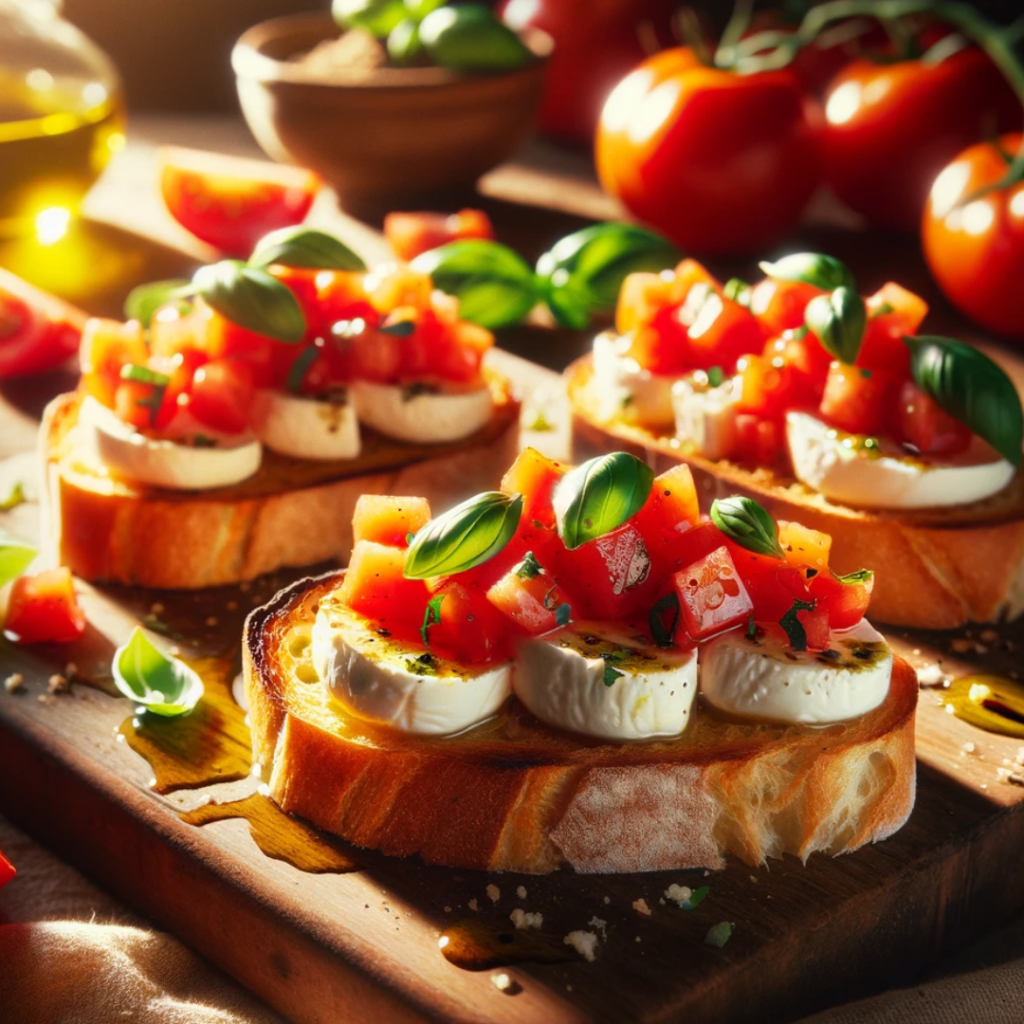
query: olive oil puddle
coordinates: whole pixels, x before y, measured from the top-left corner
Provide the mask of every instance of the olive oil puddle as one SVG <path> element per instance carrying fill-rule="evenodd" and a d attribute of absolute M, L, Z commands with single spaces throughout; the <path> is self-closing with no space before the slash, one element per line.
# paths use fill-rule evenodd
<path fill-rule="evenodd" d="M 941 697 L 947 711 L 964 721 L 987 731 L 1017 738 L 1024 738 L 1024 685 L 1002 676 L 983 674 L 972 674 L 955 679 Z"/>
<path fill-rule="evenodd" d="M 441 934 L 437 944 L 443 956 L 456 967 L 471 971 L 480 971 L 526 963 L 564 963 L 578 959 L 562 939 L 531 929 L 517 929 L 484 920 L 471 919 L 454 923 Z"/>

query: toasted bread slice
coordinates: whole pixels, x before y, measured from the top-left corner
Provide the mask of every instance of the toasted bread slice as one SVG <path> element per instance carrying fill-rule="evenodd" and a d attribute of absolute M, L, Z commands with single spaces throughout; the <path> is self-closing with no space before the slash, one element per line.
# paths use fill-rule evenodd
<path fill-rule="evenodd" d="M 573 460 L 579 462 L 605 451 L 625 449 L 645 459 L 659 472 L 673 463 L 686 462 L 691 468 L 703 508 L 714 499 L 740 492 L 754 497 L 778 520 L 795 520 L 832 536 L 831 565 L 838 574 L 862 568 L 878 568 L 870 609 L 871 619 L 899 626 L 946 629 L 972 622 L 992 622 L 1019 616 L 1024 609 L 1024 470 L 1018 472 L 1006 489 L 983 502 L 932 510 L 857 510 L 830 501 L 795 479 L 767 469 L 750 470 L 725 460 L 716 462 L 690 453 L 676 438 L 633 425 L 602 420 L 592 391 L 592 361 L 588 355 L 572 364 L 565 373 L 573 418 Z"/>
<path fill-rule="evenodd" d="M 45 410 L 41 433 L 45 488 L 42 535 L 58 561 L 83 579 L 183 590 L 239 582 L 287 566 L 305 566 L 331 559 L 346 560 L 352 544 L 351 521 L 355 502 L 362 493 L 414 493 L 445 506 L 497 483 L 496 467 L 507 465 L 517 451 L 519 404 L 505 378 L 490 374 L 495 409 L 486 427 L 461 441 L 433 445 L 396 442 L 363 428 L 363 450 L 357 458 L 333 462 L 298 460 L 266 450 L 258 473 L 236 486 L 198 492 L 165 490 L 111 477 L 75 441 L 80 399 L 75 393 L 58 396 Z"/>
<path fill-rule="evenodd" d="M 835 855 L 887 837 L 906 821 L 915 797 L 914 720 L 918 689 L 915 671 L 896 657 L 889 695 L 880 707 L 858 720 L 820 728 L 729 721 L 703 706 L 682 738 L 667 741 L 611 745 L 547 728 L 514 702 L 496 718 L 455 737 L 430 738 L 377 729 L 347 715 L 318 682 L 310 658 L 310 638 L 319 600 L 339 584 L 342 573 L 296 583 L 248 617 L 243 644 L 244 675 L 255 755 L 274 800 L 283 808 L 359 846 L 455 867 L 545 873 L 567 864 L 580 872 L 628 872 L 721 866 L 727 854 L 754 865 L 786 853 L 806 858 L 817 850 Z"/>

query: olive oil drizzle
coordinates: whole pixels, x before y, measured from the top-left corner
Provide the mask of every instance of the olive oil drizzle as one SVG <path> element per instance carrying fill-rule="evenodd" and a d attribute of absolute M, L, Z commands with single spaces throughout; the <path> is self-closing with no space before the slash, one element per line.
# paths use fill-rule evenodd
<path fill-rule="evenodd" d="M 478 971 L 524 963 L 561 963 L 575 960 L 576 956 L 561 938 L 547 935 L 532 929 L 515 929 L 507 921 L 501 924 L 480 919 L 468 919 L 454 923 L 443 932 L 438 941 L 440 952 L 450 963 L 465 970 Z"/>
<path fill-rule="evenodd" d="M 972 674 L 955 679 L 941 698 L 948 711 L 960 719 L 987 731 L 1024 739 L 1024 685 L 1002 676 L 982 674 Z"/>

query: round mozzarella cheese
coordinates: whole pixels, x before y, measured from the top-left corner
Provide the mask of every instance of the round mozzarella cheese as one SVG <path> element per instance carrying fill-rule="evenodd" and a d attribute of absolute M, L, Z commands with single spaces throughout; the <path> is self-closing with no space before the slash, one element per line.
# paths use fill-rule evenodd
<path fill-rule="evenodd" d="M 208 444 L 188 443 L 188 434 L 182 435 L 180 440 L 148 437 L 117 417 L 114 412 L 91 397 L 85 397 L 79 415 L 79 427 L 89 448 L 100 462 L 115 474 L 150 486 L 181 490 L 202 490 L 234 485 L 253 475 L 261 467 L 262 447 L 252 434 L 224 435 L 197 425 L 193 438 L 202 436 Z"/>
<path fill-rule="evenodd" d="M 991 451 L 974 449 L 955 462 L 925 462 L 908 457 L 886 454 L 864 447 L 864 438 L 843 434 L 808 413 L 790 411 L 786 417 L 787 440 L 795 475 L 799 480 L 831 500 L 851 505 L 872 508 L 911 509 L 970 504 L 998 493 L 1009 483 L 1016 471 L 1006 459 L 992 459 Z"/>
<path fill-rule="evenodd" d="M 567 627 L 539 639 L 523 642 L 513 677 L 513 691 L 531 713 L 549 725 L 608 740 L 637 740 L 681 734 L 688 724 L 697 687 L 697 659 L 695 651 L 664 650 L 637 643 L 602 626 L 583 623 Z"/>
<path fill-rule="evenodd" d="M 365 381 L 356 381 L 351 388 L 359 420 L 385 436 L 413 443 L 441 443 L 462 439 L 482 429 L 490 420 L 493 407 L 491 391 L 486 387 L 465 391 L 445 391 L 413 385 L 409 386 L 387 385 Z"/>
<path fill-rule="evenodd" d="M 650 426 L 668 426 L 674 422 L 672 387 L 678 377 L 655 374 L 643 368 L 627 353 L 630 346 L 630 337 L 616 335 L 612 332 L 604 332 L 595 338 L 593 349 L 593 374 L 591 388 L 594 394 L 597 414 L 604 420 L 618 419 Z"/>
<path fill-rule="evenodd" d="M 346 609 L 328 602 L 319 608 L 312 633 L 312 662 L 326 691 L 353 716 L 407 733 L 438 736 L 458 733 L 494 715 L 511 694 L 511 666 L 507 663 L 481 668 L 471 668 L 412 649 L 374 632 L 365 620 Z"/>
<path fill-rule="evenodd" d="M 716 637 L 702 648 L 700 656 L 700 686 L 702 694 L 714 707 L 739 716 L 805 724 L 819 724 L 843 721 L 863 715 L 882 704 L 888 693 L 894 656 L 884 638 L 864 619 L 855 628 L 831 636 L 828 652 L 794 652 L 780 641 L 765 637 L 749 638 L 743 630 L 734 630 Z"/>
<path fill-rule="evenodd" d="M 320 460 L 350 459 L 358 456 L 360 449 L 359 427 L 354 406 L 346 395 L 339 394 L 326 398 L 312 398 L 269 389 L 257 391 L 253 412 L 253 428 L 256 435 L 266 447 L 281 454 L 301 459 Z"/>
<path fill-rule="evenodd" d="M 735 452 L 737 437 L 737 416 L 743 381 L 737 376 L 731 377 L 716 387 L 708 385 L 706 373 L 699 378 L 696 374 L 676 381 L 672 391 L 676 436 L 680 441 L 692 445 L 696 454 L 715 460 L 727 458 Z"/>

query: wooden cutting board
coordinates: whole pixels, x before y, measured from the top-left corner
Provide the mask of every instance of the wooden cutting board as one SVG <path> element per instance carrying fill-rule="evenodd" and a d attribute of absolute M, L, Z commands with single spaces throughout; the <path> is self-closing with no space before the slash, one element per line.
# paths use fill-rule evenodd
<path fill-rule="evenodd" d="M 0 695 L 0 811 L 218 965 L 299 1024 L 375 1021 L 540 1022 L 787 1021 L 821 1007 L 914 980 L 941 955 L 1024 906 L 1024 877 L 1017 864 L 1024 845 L 1024 789 L 1006 780 L 1023 741 L 984 733 L 945 713 L 937 689 L 922 689 L 918 722 L 918 803 L 907 826 L 885 843 L 836 859 L 814 856 L 805 867 L 791 857 L 756 869 L 737 863 L 716 874 L 681 872 L 632 876 L 512 876 L 440 869 L 353 852 L 306 831 L 296 847 L 296 825 L 262 805 L 256 827 L 265 847 L 305 851 L 314 868 L 356 862 L 355 871 L 309 871 L 261 852 L 242 818 L 190 825 L 183 813 L 248 796 L 259 782 L 247 773 L 245 718 L 218 688 L 231 680 L 243 615 L 287 580 L 283 575 L 251 586 L 180 596 L 82 587 L 91 628 L 74 648 L 22 650 L 0 638 L 0 675 L 24 673 L 24 692 Z M 184 655 L 205 658 L 216 706 L 198 710 L 207 726 L 202 745 L 194 735 L 178 746 L 193 764 L 217 748 L 234 781 L 158 794 L 149 762 L 129 746 L 132 708 L 105 683 L 113 648 L 143 618 L 175 635 Z M 578 222 L 572 216 L 607 215 L 598 192 L 580 179 L 577 165 L 543 155 L 530 166 L 506 168 L 483 182 L 502 237 L 535 252 Z M 891 640 L 916 666 L 955 675 L 974 670 L 1014 672 L 1024 626 L 947 635 L 893 634 Z M 905 245 L 871 249 L 860 235 L 824 232 L 805 242 L 849 259 L 868 289 L 912 261 L 911 287 L 922 272 Z M 42 400 L 69 380 L 0 388 L 0 456 L 30 449 Z M 455 966 L 440 953 L 439 938 L 471 927 L 484 930 L 497 958 L 564 956 L 562 962 L 526 962 L 474 971 Z M 505 339 L 519 352 L 553 367 L 564 366 L 588 344 L 582 336 L 527 329 Z M 684 911 L 663 895 L 671 883 L 710 890 L 698 908 Z M 587 962 L 562 940 L 575 929 L 593 931 L 599 938 L 595 960 Z M 27 535 L 35 529 L 36 507 L 28 503 L 0 520 L 5 527 Z M 534 386 L 556 393 L 557 377 L 515 362 L 506 365 Z M 48 680 L 72 660 L 81 678 L 65 694 L 49 695 Z M 544 915 L 526 943 L 509 920 L 515 908 Z M 724 949 L 705 944 L 709 928 L 726 920 L 736 927 Z M 118 289 L 112 285 L 91 309 L 113 311 Z M 29 457 L 0 468 L 0 476 L 23 473 Z M 739 265 L 713 268 L 724 275 L 745 270 Z M 191 820 L 220 813 L 200 810 Z"/>

